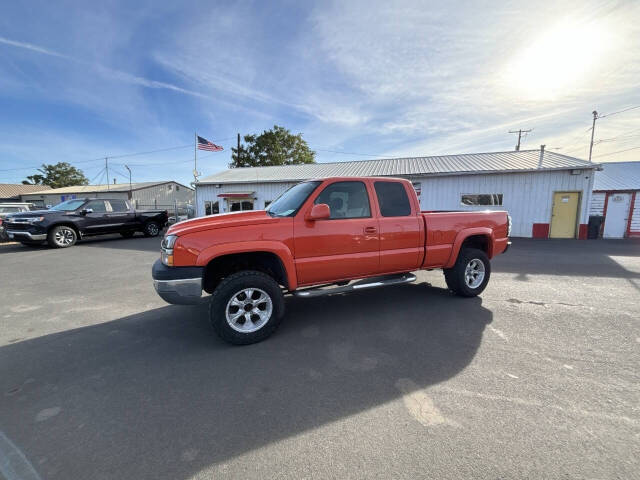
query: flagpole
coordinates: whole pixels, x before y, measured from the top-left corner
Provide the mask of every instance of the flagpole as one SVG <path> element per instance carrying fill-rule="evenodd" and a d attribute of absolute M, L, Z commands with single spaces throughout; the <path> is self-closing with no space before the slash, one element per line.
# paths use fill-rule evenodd
<path fill-rule="evenodd" d="M 194 169 L 193 173 L 194 177 L 194 182 L 197 182 L 197 132 L 194 132 Z"/>

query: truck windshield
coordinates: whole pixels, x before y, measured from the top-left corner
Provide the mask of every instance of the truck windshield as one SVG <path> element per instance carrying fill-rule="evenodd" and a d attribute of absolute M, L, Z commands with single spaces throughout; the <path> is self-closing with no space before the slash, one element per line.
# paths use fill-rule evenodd
<path fill-rule="evenodd" d="M 84 202 L 84 200 L 68 200 L 50 208 L 52 209 L 49 210 L 67 211 L 71 211 L 75 210 L 81 206 Z"/>
<path fill-rule="evenodd" d="M 320 185 L 321 181 L 313 181 L 300 183 L 292 187 L 279 196 L 276 200 L 271 203 L 266 210 L 271 216 L 285 217 L 295 215 L 305 201 L 314 190 Z"/>

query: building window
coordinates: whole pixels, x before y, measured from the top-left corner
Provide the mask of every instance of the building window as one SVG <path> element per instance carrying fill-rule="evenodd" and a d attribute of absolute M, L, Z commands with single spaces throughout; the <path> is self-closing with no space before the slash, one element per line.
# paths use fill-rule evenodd
<path fill-rule="evenodd" d="M 176 191 L 179 191 L 180 189 L 180 188 L 177 184 L 176 186 Z"/>
<path fill-rule="evenodd" d="M 205 207 L 205 215 L 219 214 L 219 205 L 218 201 L 213 202 L 209 201 L 205 201 L 204 203 Z"/>
<path fill-rule="evenodd" d="M 234 201 L 230 203 L 230 211 L 233 212 L 240 211 L 253 210 L 253 202 L 251 201 L 244 200 L 242 201 Z"/>
<path fill-rule="evenodd" d="M 461 204 L 468 206 L 499 206 L 503 205 L 503 194 L 463 194 L 461 197 Z"/>
<path fill-rule="evenodd" d="M 173 186 L 174 185 L 171 184 L 167 185 L 167 188 L 168 192 L 172 192 L 173 190 Z"/>

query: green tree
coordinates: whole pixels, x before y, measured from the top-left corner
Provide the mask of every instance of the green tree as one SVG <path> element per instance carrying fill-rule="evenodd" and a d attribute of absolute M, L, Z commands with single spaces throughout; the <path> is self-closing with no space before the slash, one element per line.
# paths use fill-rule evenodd
<path fill-rule="evenodd" d="M 229 168 L 286 165 L 315 163 L 315 152 L 310 149 L 301 134 L 293 135 L 288 129 L 274 124 L 273 129 L 264 131 L 259 135 L 244 135 L 244 143 L 240 145 L 240 153 L 237 148 L 232 148 L 232 161 L 229 165 Z"/>
<path fill-rule="evenodd" d="M 37 169 L 38 173 L 27 177 L 22 183 L 26 185 L 45 185 L 54 188 L 59 188 L 78 185 L 88 185 L 88 180 L 84 175 L 82 171 L 66 162 L 60 162 L 54 165 L 43 164 L 41 168 Z"/>

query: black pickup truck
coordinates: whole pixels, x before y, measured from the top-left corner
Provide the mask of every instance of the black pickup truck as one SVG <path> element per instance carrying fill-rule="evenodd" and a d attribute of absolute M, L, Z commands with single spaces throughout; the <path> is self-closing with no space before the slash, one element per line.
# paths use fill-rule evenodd
<path fill-rule="evenodd" d="M 9 238 L 27 245 L 40 245 L 46 240 L 51 247 L 64 248 L 74 245 L 78 239 L 89 236 L 113 233 L 119 233 L 125 237 L 132 237 L 136 231 L 143 232 L 145 236 L 157 236 L 168 223 L 168 215 L 166 210 L 149 210 L 137 211 L 131 208 L 125 199 L 74 199 L 63 202 L 47 210 L 39 210 L 9 215 L 3 223 Z"/>

